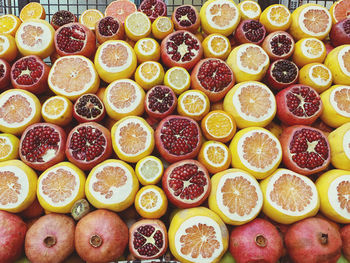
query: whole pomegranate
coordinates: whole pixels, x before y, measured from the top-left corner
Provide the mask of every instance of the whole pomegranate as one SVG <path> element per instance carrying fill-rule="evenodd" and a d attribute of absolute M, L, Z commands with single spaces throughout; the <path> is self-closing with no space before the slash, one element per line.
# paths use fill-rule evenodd
<path fill-rule="evenodd" d="M 341 228 L 340 232 L 342 240 L 342 249 L 344 257 L 349 261 L 350 261 L 350 224 L 347 225 Z"/>
<path fill-rule="evenodd" d="M 343 20 L 342 20 L 332 26 L 332 28 L 330 32 L 330 40 L 333 46 L 336 47 L 341 45 L 350 44 L 350 18 L 348 18 Z"/>

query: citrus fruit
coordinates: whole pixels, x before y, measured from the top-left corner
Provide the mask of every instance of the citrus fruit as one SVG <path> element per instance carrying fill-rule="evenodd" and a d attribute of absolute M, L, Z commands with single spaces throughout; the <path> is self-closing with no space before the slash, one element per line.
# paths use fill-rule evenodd
<path fill-rule="evenodd" d="M 0 94 L 0 131 L 16 135 L 20 135 L 24 131 L 26 127 L 32 124 L 40 121 L 41 115 L 41 107 L 40 102 L 37 97 L 33 94 L 27 91 L 18 89 L 10 89 Z"/>
<path fill-rule="evenodd" d="M 17 47 L 20 53 L 24 56 L 32 55 L 36 55 L 44 59 L 49 56 L 53 53 L 55 49 L 54 42 L 54 37 L 55 31 L 53 27 L 47 21 L 39 19 L 28 19 L 20 25 L 16 33 L 15 39 Z"/>
<path fill-rule="evenodd" d="M 55 94 L 59 95 L 64 96 L 71 100 L 75 100 L 82 95 L 88 93 L 95 93 L 98 89 L 100 82 L 100 80 L 93 63 L 87 58 L 83 56 L 77 55 L 67 56 L 61 57 L 55 61 L 50 71 L 48 79 L 48 83 L 50 88 Z"/>
<path fill-rule="evenodd" d="M 239 23 L 241 18 L 240 12 L 234 1 L 230 0 L 210 0 L 205 2 L 201 8 L 200 13 L 201 26 L 203 31 L 208 34 L 219 33 L 225 36 L 229 36 L 235 30 Z"/>
<path fill-rule="evenodd" d="M 220 172 L 229 168 L 231 161 L 231 154 L 227 146 L 224 144 L 220 142 L 214 141 L 208 141 L 204 143 L 203 144 L 198 155 L 198 159 L 207 169 L 212 174 Z"/>
<path fill-rule="evenodd" d="M 255 177 L 244 171 L 239 169 L 229 169 L 224 171 L 223 171 L 216 174 L 211 178 L 212 188 L 209 198 L 209 208 L 218 214 L 225 223 L 232 225 L 242 225 L 254 219 L 258 215 L 262 208 L 263 204 L 263 196 L 259 184 L 255 178 Z"/>
<path fill-rule="evenodd" d="M 130 116 L 122 119 L 113 125 L 111 132 L 112 140 L 113 144 L 113 148 L 118 157 L 122 160 L 135 163 L 147 156 L 151 154 L 154 148 L 154 132 L 152 128 L 143 118 L 135 116 Z"/>
<path fill-rule="evenodd" d="M 230 42 L 228 38 L 220 34 L 214 33 L 215 34 L 211 34 L 204 39 L 202 43 L 205 58 L 217 58 L 225 60 L 227 58 L 231 51 L 231 46 Z"/>
<path fill-rule="evenodd" d="M 136 68 L 137 64 L 136 54 L 131 46 L 127 42 L 120 40 L 111 40 L 105 42 L 101 45 L 97 49 L 94 61 L 97 71 L 99 75 L 105 82 L 110 83 L 115 80 L 126 78 L 130 78 L 133 74 Z"/>
<path fill-rule="evenodd" d="M 12 35 L 8 34 L 4 34 L 0 33 L 0 59 L 4 59 L 9 62 L 11 62 L 17 57 L 18 51 L 16 44 L 15 39 Z"/>
<path fill-rule="evenodd" d="M 276 4 L 268 6 L 262 13 L 261 13 L 259 22 L 264 25 L 268 33 L 275 31 L 287 31 L 290 26 L 292 21 L 291 18 L 291 13 L 287 7 L 281 4 Z"/>
<path fill-rule="evenodd" d="M 298 67 L 302 67 L 307 64 L 312 63 L 322 63 L 326 57 L 326 50 L 325 46 L 323 42 L 316 38 L 304 38 L 295 43 L 295 50 L 293 56 L 293 61 Z"/>
<path fill-rule="evenodd" d="M 163 190 L 157 186 L 153 185 L 149 185 L 141 188 L 136 195 L 135 200 L 135 208 L 139 215 L 144 218 L 155 219 L 162 217 L 166 213 L 168 205 L 168 201 L 166 196 Z"/>
<path fill-rule="evenodd" d="M 0 190 L 1 194 L 0 205 L 0 210 L 4 210 L 9 212 L 16 213 L 23 211 L 27 208 L 32 204 L 36 197 L 37 180 L 37 176 L 34 170 L 21 161 L 17 160 L 10 160 L 6 161 L 0 162 Z"/>
<path fill-rule="evenodd" d="M 151 31 L 152 29 L 152 34 L 156 39 L 161 40 L 171 33 L 172 33 L 174 29 L 174 25 L 172 21 L 169 17 L 161 16 L 157 18 L 156 18 L 154 22 L 152 24 Z"/>
<path fill-rule="evenodd" d="M 232 50 L 226 61 L 234 73 L 237 82 L 241 82 L 251 80 L 261 81 L 264 76 L 269 66 L 269 58 L 267 54 L 260 46 L 253 44 L 242 44 Z"/>
<path fill-rule="evenodd" d="M 85 197 L 84 191 L 85 189 L 85 176 L 84 172 L 74 165 L 68 162 L 61 162 L 49 168 L 43 172 L 40 176 L 38 180 L 37 194 L 39 203 L 45 210 L 49 212 L 60 213 L 70 213 L 71 209 L 75 202 Z"/>
<path fill-rule="evenodd" d="M 277 169 L 282 159 L 282 150 L 281 145 L 276 136 L 266 129 L 258 127 L 252 127 L 243 129 L 236 133 L 229 146 L 232 156 L 232 167 L 241 169 L 247 171 L 258 179 L 264 179 Z"/>
<path fill-rule="evenodd" d="M 350 202 L 349 198 L 350 192 L 350 171 L 335 169 L 333 169 L 322 174 L 317 180 L 315 184 L 319 193 L 320 201 L 320 210 L 325 216 L 334 221 L 338 223 L 349 224 L 350 222 Z"/>
<path fill-rule="evenodd" d="M 41 4 L 36 2 L 31 2 L 24 6 L 20 12 L 19 18 L 24 22 L 29 19 L 40 19 L 44 20 L 46 16 L 46 14 L 45 10 Z"/>
<path fill-rule="evenodd" d="M 299 40 L 303 38 L 312 37 L 317 38 L 321 40 L 325 38 L 329 33 L 331 29 L 332 23 L 331 16 L 327 8 L 318 4 L 310 3 L 299 6 L 292 14 L 292 21 L 291 25 L 289 29 L 290 33 L 294 38 L 295 40 Z"/>
<path fill-rule="evenodd" d="M 331 162 L 334 167 L 339 169 L 350 170 L 350 123 L 348 122 L 339 127 L 333 131 L 328 135 L 328 139 L 330 147 L 331 153 Z"/>
<path fill-rule="evenodd" d="M 247 19 L 251 19 L 258 20 L 260 16 L 261 12 L 261 9 L 258 3 L 254 1 L 250 0 L 247 0 L 243 1 L 238 4 L 238 8 L 241 14 L 241 18 L 242 20 Z"/>
<path fill-rule="evenodd" d="M 202 119 L 209 111 L 210 107 L 210 103 L 208 98 L 206 94 L 201 91 L 197 90 L 189 90 L 184 92 L 179 96 L 178 101 L 177 110 L 179 114 L 183 116 L 190 117 L 193 119 L 198 121 Z"/>
<path fill-rule="evenodd" d="M 151 21 L 148 17 L 147 15 L 142 12 L 135 12 L 127 16 L 124 24 L 125 26 L 125 30 L 126 36 L 132 40 L 137 41 L 142 38 L 144 38 L 151 34 Z"/>
<path fill-rule="evenodd" d="M 201 124 L 202 131 L 205 137 L 209 140 L 214 140 L 225 143 L 231 140 L 234 135 L 236 131 L 236 124 L 234 119 L 232 115 L 222 110 L 215 110 L 211 111 L 202 119 Z"/>
<path fill-rule="evenodd" d="M 163 84 L 164 75 L 164 71 L 163 67 L 160 63 L 153 61 L 146 61 L 139 65 L 135 72 L 135 80 L 143 89 L 148 90 L 157 85 Z"/>
<path fill-rule="evenodd" d="M 215 213 L 207 208 L 203 207 L 194 207 L 196 208 L 183 209 L 176 212 L 173 217 L 170 224 L 168 233 L 170 250 L 176 259 L 184 263 L 193 263 L 197 262 L 206 263 L 218 263 L 228 248 L 229 234 L 226 226 L 219 216 Z"/>
<path fill-rule="evenodd" d="M 350 86 L 335 85 L 328 89 L 320 95 L 322 102 L 324 106 L 324 109 L 321 116 L 322 121 L 331 127 L 336 128 L 350 121 Z"/>
<path fill-rule="evenodd" d="M 333 77 L 331 71 L 324 64 L 318 63 L 311 63 L 302 67 L 299 72 L 299 83 L 305 85 L 309 86 L 316 90 L 319 94 L 326 90 L 330 87 L 333 81 Z"/>
<path fill-rule="evenodd" d="M 159 61 L 160 57 L 160 47 L 159 43 L 155 40 L 151 38 L 142 38 L 136 42 L 134 46 L 134 50 L 136 54 L 138 62 L 138 63 L 142 63 L 148 61 Z"/>
<path fill-rule="evenodd" d="M 190 88 L 190 76 L 187 70 L 181 67 L 173 67 L 169 69 L 168 69 L 164 77 L 164 84 L 169 87 L 173 90 L 175 94 L 179 95 Z"/>
<path fill-rule="evenodd" d="M 302 219 L 316 215 L 320 206 L 320 202 L 318 193 L 315 184 L 307 177 L 299 174 L 287 169 L 278 169 L 270 176 L 260 182 L 261 189 L 264 197 L 263 210 L 264 214 L 276 222 L 283 224 L 291 224 Z"/>
<path fill-rule="evenodd" d="M 113 82 L 108 86 L 104 94 L 103 102 L 106 109 L 107 115 L 115 120 L 119 120 L 124 117 L 132 115 L 142 115 L 144 111 L 144 103 L 145 93 L 143 89 L 134 81 L 129 79 L 121 79 Z"/>
<path fill-rule="evenodd" d="M 17 159 L 18 157 L 19 143 L 20 142 L 18 138 L 15 136 L 11 134 L 1 133 L 0 136 L 0 162 L 10 160 Z"/>
<path fill-rule="evenodd" d="M 330 10 L 329 10 L 331 15 L 333 24 L 337 24 L 336 23 L 345 19 L 349 17 L 350 3 L 350 1 L 348 0 L 338 0 L 337 2 L 336 0 L 330 8 Z"/>
<path fill-rule="evenodd" d="M 137 162 L 135 169 L 136 175 L 139 181 L 142 185 L 150 185 L 157 184 L 161 179 L 163 174 L 163 170 L 164 170 L 162 161 L 158 158 L 154 156 L 146 156 Z"/>
<path fill-rule="evenodd" d="M 11 14 L 7 14 L 7 15 L 0 16 L 0 33 L 3 34 L 9 34 L 13 36 L 14 37 L 21 23 L 21 20 L 16 16 Z"/>
<path fill-rule="evenodd" d="M 123 23 L 128 15 L 132 13 L 137 11 L 136 5 L 132 2 L 128 0 L 115 0 L 117 1 L 113 1 L 106 7 L 105 12 L 105 16 L 111 16 L 115 18 L 116 18 Z"/>
<path fill-rule="evenodd" d="M 91 30 L 95 30 L 95 26 L 98 21 L 104 17 L 103 13 L 100 11 L 96 9 L 87 9 L 80 15 L 79 19 L 79 23 L 80 23 L 86 26 Z"/>
<path fill-rule="evenodd" d="M 96 208 L 105 208 L 114 211 L 119 212 L 124 210 L 133 204 L 137 192 L 139 188 L 139 183 L 135 175 L 134 171 L 130 165 L 120 160 L 115 160 L 111 159 L 103 162 L 94 167 L 89 174 L 86 182 L 85 189 L 86 196 L 89 202 Z"/>
<path fill-rule="evenodd" d="M 46 122 L 56 124 L 60 126 L 64 126 L 68 125 L 71 121 L 73 116 L 73 106 L 72 102 L 65 97 L 61 96 L 53 96 L 46 100 L 42 106 L 41 112 L 42 116 L 45 121 Z"/>
<path fill-rule="evenodd" d="M 253 81 L 247 81 L 235 85 L 225 96 L 223 106 L 224 110 L 232 115 L 236 123 L 239 128 L 243 128 L 255 126 L 263 127 L 267 125 L 271 122 L 274 117 L 276 113 L 276 102 L 273 94 L 269 88 L 264 84 L 259 82 Z"/>
<path fill-rule="evenodd" d="M 327 66 L 330 70 L 332 72 L 334 85 L 335 84 L 350 85 L 350 45 L 342 45 L 332 50 L 327 56 L 324 62 L 325 66 Z"/>

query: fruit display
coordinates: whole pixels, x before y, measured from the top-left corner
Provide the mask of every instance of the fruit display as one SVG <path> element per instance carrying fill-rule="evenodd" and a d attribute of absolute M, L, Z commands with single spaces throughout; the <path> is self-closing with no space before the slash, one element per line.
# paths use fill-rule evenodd
<path fill-rule="evenodd" d="M 96 3 L 96 9 L 90 8 L 91 2 L 72 10 L 69 3 L 61 5 L 59 0 L 54 12 L 45 4 L 31 2 L 18 11 L 18 17 L 8 13 L 0 17 L 0 263 L 62 263 L 80 262 L 99 263 L 122 262 L 215 263 L 350 263 L 350 0 L 337 0 L 329 7 L 319 1 L 300 1 L 293 11 L 283 4 L 272 4 L 264 7 L 256 0 L 202 0 L 200 4 L 186 0 L 172 5 L 164 0 L 146 0 L 135 2 L 128 0 L 108 0 L 105 6 Z"/>

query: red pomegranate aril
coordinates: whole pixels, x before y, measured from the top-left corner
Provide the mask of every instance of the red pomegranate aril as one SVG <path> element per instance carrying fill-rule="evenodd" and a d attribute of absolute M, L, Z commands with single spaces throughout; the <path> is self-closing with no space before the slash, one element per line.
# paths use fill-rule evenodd
<path fill-rule="evenodd" d="M 167 16 L 167 7 L 163 0 L 143 0 L 140 5 L 138 10 L 146 14 L 150 19 L 153 22 L 157 17 L 162 16 Z"/>
<path fill-rule="evenodd" d="M 272 88 L 276 90 L 281 90 L 297 82 L 299 74 L 299 70 L 296 64 L 293 62 L 289 60 L 284 59 L 280 59 L 273 62 L 270 66 L 266 75 L 266 80 L 268 85 Z"/>
<path fill-rule="evenodd" d="M 112 16 L 108 16 L 101 19 L 96 23 L 95 30 L 97 41 L 101 44 L 109 40 L 116 40 L 123 39 L 124 35 L 124 27 L 122 23 L 116 18 L 110 17 Z"/>
<path fill-rule="evenodd" d="M 84 94 L 75 102 L 74 107 L 73 115 L 76 120 L 81 123 L 93 121 L 98 122 L 102 120 L 104 118 L 105 114 L 105 108 L 102 101 L 94 94 Z"/>
<path fill-rule="evenodd" d="M 56 30 L 60 27 L 66 24 L 75 22 L 77 21 L 77 17 L 71 12 L 66 10 L 60 10 L 53 14 L 51 21 L 51 24 L 54 28 Z"/>
<path fill-rule="evenodd" d="M 264 39 L 266 34 L 266 30 L 264 26 L 259 21 L 247 19 L 248 20 L 245 20 L 241 21 L 236 30 L 234 35 L 235 39 L 239 44 L 248 43 L 253 43 L 258 45 L 261 44 Z"/>
<path fill-rule="evenodd" d="M 9 63 L 5 60 L 4 59 L 0 59 L 0 90 L 7 89 L 10 83 L 10 75 L 11 67 Z"/>
<path fill-rule="evenodd" d="M 165 86 L 158 85 L 150 89 L 147 93 L 145 99 L 145 110 L 150 117 L 152 118 L 161 119 L 171 114 L 175 110 L 177 103 L 177 98 L 174 92 L 169 87 Z"/>
<path fill-rule="evenodd" d="M 175 29 L 178 30 L 187 30 L 194 33 L 197 31 L 200 25 L 200 20 L 198 12 L 194 6 L 190 5 L 181 5 L 183 6 L 178 6 L 174 11 L 172 15 L 172 20 L 174 24 Z"/>
<path fill-rule="evenodd" d="M 266 51 L 272 61 L 279 59 L 286 59 L 290 57 L 293 53 L 294 51 L 294 46 L 295 44 L 293 39 L 291 35 L 286 32 L 282 31 L 277 31 L 271 33 L 267 35 L 262 44 L 263 49 Z"/>

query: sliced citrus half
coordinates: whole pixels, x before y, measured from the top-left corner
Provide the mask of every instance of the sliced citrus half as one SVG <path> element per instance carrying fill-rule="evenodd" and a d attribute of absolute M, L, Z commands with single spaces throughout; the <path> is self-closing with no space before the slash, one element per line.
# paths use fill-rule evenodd
<path fill-rule="evenodd" d="M 18 138 L 15 136 L 11 134 L 2 133 L 1 135 L 0 133 L 0 160 L 1 162 L 4 161 L 16 159 L 18 158 L 19 142 L 20 142 Z"/>
<path fill-rule="evenodd" d="M 263 212 L 270 218 L 275 221 L 282 224 L 291 224 L 308 217 L 316 215 L 320 206 L 320 202 L 318 193 L 315 184 L 307 177 L 299 174 L 287 169 L 278 169 L 270 176 L 260 182 L 261 189 L 264 197 Z"/>
<path fill-rule="evenodd" d="M 54 44 L 54 37 L 55 31 L 51 24 L 44 20 L 38 19 L 28 19 L 20 25 L 16 33 L 15 39 L 17 47 L 20 53 L 24 56 L 33 55 L 37 55 L 43 59 L 49 56 L 53 53 L 55 49 Z"/>
<path fill-rule="evenodd" d="M 334 167 L 338 169 L 350 170 L 350 122 L 349 122 L 342 125 L 333 131 L 328 135 L 328 139 L 330 147 L 331 153 L 331 162 Z"/>
<path fill-rule="evenodd" d="M 136 55 L 133 49 L 127 42 L 120 40 L 111 40 L 105 42 L 98 47 L 95 57 L 94 61 L 97 71 L 99 75 L 105 82 L 110 83 L 115 80 L 126 78 L 129 78 L 133 75 L 137 65 Z"/>
<path fill-rule="evenodd" d="M 164 84 L 168 86 L 173 90 L 175 94 L 179 95 L 190 88 L 190 76 L 187 70 L 181 67 L 173 67 L 168 70 L 167 71 L 164 77 Z"/>
<path fill-rule="evenodd" d="M 0 33 L 0 58 L 4 59 L 9 62 L 11 62 L 17 57 L 18 51 L 16 44 L 15 39 L 12 35 L 8 34 L 4 34 Z"/>
<path fill-rule="evenodd" d="M 291 18 L 291 13 L 287 7 L 281 4 L 275 4 L 269 6 L 261 13 L 260 17 L 260 21 L 265 27 L 267 31 L 267 32 L 282 31 L 287 31 L 290 26 L 292 21 Z"/>
<path fill-rule="evenodd" d="M 45 210 L 49 212 L 60 213 L 69 213 L 72 207 L 76 201 L 81 199 L 85 197 L 84 191 L 85 187 L 85 176 L 84 172 L 74 165 L 68 162 L 61 162 L 49 168 L 43 172 L 40 176 L 38 180 L 38 185 L 37 192 L 38 200 L 40 204 Z"/>
<path fill-rule="evenodd" d="M 135 208 L 139 215 L 144 218 L 157 219 L 161 217 L 166 213 L 168 205 L 168 201 L 166 196 L 163 190 L 159 187 L 155 185 L 149 185 L 141 188 L 136 195 L 135 200 Z"/>
<path fill-rule="evenodd" d="M 241 19 L 251 19 L 258 20 L 261 14 L 261 9 L 258 3 L 254 1 L 250 0 L 246 0 L 244 1 L 243 1 L 238 4 L 238 8 L 241 14 Z"/>
<path fill-rule="evenodd" d="M 148 61 L 159 61 L 160 57 L 160 46 L 158 42 L 152 38 L 142 38 L 136 42 L 134 46 L 134 50 L 136 54 L 138 62 L 138 63 L 142 63 Z"/>
<path fill-rule="evenodd" d="M 9 34 L 13 36 L 15 36 L 16 33 L 21 23 L 21 21 L 17 16 L 10 14 L 6 14 L 8 15 L 4 15 L 0 16 L 0 33 L 3 34 Z"/>
<path fill-rule="evenodd" d="M 106 89 L 104 95 L 103 102 L 106 108 L 107 115 L 115 120 L 119 120 L 124 117 L 134 115 L 138 116 L 143 114 L 144 110 L 144 103 L 145 93 L 141 86 L 134 81 L 129 79 L 122 79 L 112 82 Z"/>
<path fill-rule="evenodd" d="M 229 146 L 232 156 L 232 167 L 241 169 L 246 171 L 253 175 L 258 179 L 264 179 L 277 169 L 282 159 L 282 150 L 281 145 L 277 137 L 269 131 L 263 128 L 257 127 L 251 127 L 240 130 L 234 137 Z"/>
<path fill-rule="evenodd" d="M 212 174 L 220 172 L 229 168 L 231 161 L 231 153 L 226 145 L 220 142 L 214 141 L 208 141 L 204 143 L 203 144 L 200 151 L 198 155 L 198 159 L 207 169 Z"/>
<path fill-rule="evenodd" d="M 190 117 L 198 121 L 202 119 L 209 111 L 210 107 L 210 102 L 206 94 L 201 91 L 197 90 L 189 90 L 184 92 L 179 96 L 178 101 L 177 110 L 180 115 Z"/>
<path fill-rule="evenodd" d="M 174 29 L 174 25 L 172 21 L 169 17 L 161 16 L 159 17 L 157 17 L 152 24 L 152 34 L 156 39 L 161 40 L 171 33 L 172 33 Z"/>
<path fill-rule="evenodd" d="M 302 67 L 307 64 L 312 63 L 322 63 L 326 57 L 326 48 L 324 43 L 320 40 L 316 38 L 304 38 L 300 40 L 295 44 L 295 50 L 293 54 L 293 61 L 298 65 L 296 66 Z"/>
<path fill-rule="evenodd" d="M 91 30 L 95 30 L 95 26 L 97 22 L 98 21 L 104 17 L 103 13 L 100 11 L 96 9 L 87 9 L 80 15 L 79 19 L 79 23 L 80 23 L 86 26 Z"/>
<path fill-rule="evenodd" d="M 124 24 L 125 26 L 125 30 L 126 36 L 130 39 L 134 41 L 138 41 L 139 39 L 144 38 L 150 35 L 151 31 L 151 21 L 147 15 L 140 11 L 129 14 L 127 17 Z"/>
<path fill-rule="evenodd" d="M 136 6 L 132 1 L 126 0 L 115 0 L 117 1 L 113 1 L 106 7 L 105 12 L 105 16 L 111 16 L 115 18 L 116 18 L 123 23 L 128 15 L 132 13 L 137 11 L 137 7 Z"/>
<path fill-rule="evenodd" d="M 40 19 L 45 20 L 46 14 L 44 7 L 39 3 L 37 2 L 30 2 L 21 9 L 19 17 L 23 23 L 26 20 L 34 18 L 35 19 Z"/>
<path fill-rule="evenodd" d="M 309 86 L 313 88 L 319 93 L 321 93 L 326 90 L 331 86 L 333 81 L 333 77 L 331 72 L 328 67 L 327 68 L 324 64 L 318 63 L 311 63 L 302 67 L 299 72 L 299 83 L 302 84 Z"/>
<path fill-rule="evenodd" d="M 41 107 L 40 102 L 37 97 L 33 94 L 27 91 L 18 89 L 10 89 L 0 94 L 0 131 L 16 135 L 20 135 L 24 131 L 26 127 L 32 124 L 40 121 L 41 115 Z"/>
<path fill-rule="evenodd" d="M 154 148 L 154 131 L 152 128 L 143 118 L 135 116 L 130 116 L 122 119 L 113 125 L 111 132 L 114 151 L 120 159 L 125 161 L 135 163 L 146 156 L 150 155 Z"/>
<path fill-rule="evenodd" d="M 225 60 L 227 58 L 231 51 L 231 46 L 230 42 L 228 38 L 220 34 L 214 33 L 215 34 L 211 34 L 204 39 L 202 43 L 205 58 L 217 58 Z"/>
<path fill-rule="evenodd" d="M 276 113 L 276 103 L 275 98 L 271 90 L 264 84 L 259 82 L 253 81 L 247 81 L 235 85 L 225 96 L 223 106 L 224 110 L 232 115 L 236 123 L 239 128 L 243 128 L 255 126 L 264 127 L 270 123 L 274 117 Z"/>
<path fill-rule="evenodd" d="M 332 19 L 333 24 L 335 24 L 338 22 L 347 18 L 349 18 L 350 2 L 349 0 L 339 0 L 335 2 L 334 2 L 332 6 L 330 8 L 330 12 Z"/>
<path fill-rule="evenodd" d="M 163 84 L 164 76 L 164 70 L 163 66 L 159 63 L 154 61 L 146 61 L 139 65 L 135 72 L 135 80 L 143 89 L 148 90 L 157 85 L 159 85 Z"/>
<path fill-rule="evenodd" d="M 87 58 L 83 56 L 77 55 L 67 56 L 61 57 L 55 61 L 50 71 L 48 79 L 48 83 L 50 88 L 55 94 L 59 95 L 64 96 L 71 100 L 75 100 L 82 95 L 88 93 L 95 93 L 98 89 L 100 80 L 93 63 Z"/>
<path fill-rule="evenodd" d="M 71 121 L 73 116 L 73 106 L 72 102 L 65 97 L 61 96 L 53 96 L 46 100 L 42 106 L 41 112 L 42 116 L 45 121 L 46 122 L 56 124 L 60 126 L 64 126 L 68 125 Z"/>
<path fill-rule="evenodd" d="M 342 45 L 332 50 L 327 56 L 324 62 L 325 66 L 327 66 L 331 71 L 333 76 L 333 80 L 334 84 L 349 85 L 350 85 L 350 45 Z"/>
<path fill-rule="evenodd" d="M 134 171 L 130 165 L 120 160 L 112 160 L 107 160 L 101 163 L 92 169 L 88 176 L 85 187 L 85 193 L 90 203 L 97 208 L 104 208 L 119 212 L 124 210 L 133 204 L 137 192 L 139 188 L 139 183 L 135 175 Z"/>
<path fill-rule="evenodd" d="M 161 180 L 163 173 L 163 165 L 162 161 L 158 158 L 154 156 L 147 156 L 138 161 L 135 168 L 136 175 L 138 179 L 142 185 L 151 185 L 156 184 Z"/>

